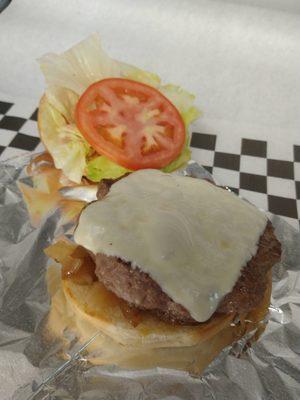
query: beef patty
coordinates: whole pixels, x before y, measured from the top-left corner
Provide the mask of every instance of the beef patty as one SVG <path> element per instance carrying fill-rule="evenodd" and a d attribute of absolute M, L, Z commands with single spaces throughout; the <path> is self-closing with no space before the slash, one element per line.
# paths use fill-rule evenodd
<path fill-rule="evenodd" d="M 174 302 L 148 274 L 142 271 L 138 267 L 133 268 L 130 263 L 124 261 L 117 257 L 107 256 L 99 252 L 95 257 L 96 268 L 95 273 L 99 280 L 111 291 L 131 305 L 139 309 L 150 311 L 161 319 L 171 323 L 182 324 L 197 324 L 198 322 L 193 319 L 188 311 L 181 305 Z M 267 273 L 275 263 L 279 261 L 281 256 L 281 247 L 280 243 L 275 236 L 272 224 L 268 221 L 265 229 L 259 240 L 257 253 L 247 264 L 242 270 L 241 274 L 232 291 L 225 296 L 219 305 L 216 311 L 218 313 L 240 313 L 247 312 L 256 307 L 261 301 L 267 286 Z M 111 186 L 117 180 L 107 180 L 101 180 L 98 192 L 98 198 L 101 199 L 108 193 Z"/>

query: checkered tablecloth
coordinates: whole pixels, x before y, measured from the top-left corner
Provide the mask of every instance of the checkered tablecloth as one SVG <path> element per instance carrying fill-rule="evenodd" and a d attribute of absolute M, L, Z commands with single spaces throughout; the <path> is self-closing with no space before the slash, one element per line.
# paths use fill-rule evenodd
<path fill-rule="evenodd" d="M 287 160 L 279 160 L 268 158 L 268 143 L 262 140 L 242 139 L 240 145 L 240 152 L 235 154 L 228 152 L 224 152 L 224 144 L 221 150 L 218 146 L 218 136 L 207 132 L 193 132 L 191 142 L 193 159 L 201 164 L 211 172 L 219 183 L 227 186 L 260 208 L 281 216 L 295 228 L 299 229 L 300 208 L 300 146 L 294 145 L 293 150 L 293 159 Z M 43 150 L 43 146 L 40 141 L 37 128 L 37 105 L 29 102 L 20 102 L 0 101 L 0 162 L 27 152 L 38 152 Z"/>

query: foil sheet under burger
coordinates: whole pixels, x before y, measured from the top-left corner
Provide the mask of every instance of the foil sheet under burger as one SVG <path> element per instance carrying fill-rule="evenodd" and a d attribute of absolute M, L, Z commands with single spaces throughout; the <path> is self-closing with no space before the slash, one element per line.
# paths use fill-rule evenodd
<path fill-rule="evenodd" d="M 79 343 L 74 333 L 66 332 L 70 345 L 66 351 L 59 339 L 50 342 L 45 341 L 45 329 L 50 306 L 50 300 L 45 279 L 48 260 L 43 250 L 57 237 L 70 231 L 70 225 L 59 225 L 59 211 L 55 211 L 36 228 L 32 228 L 27 210 L 16 182 L 30 183 L 30 178 L 26 177 L 25 168 L 30 160 L 28 155 L 0 164 L 0 400 L 17 400 L 38 399 L 57 400 L 78 399 L 82 400 L 115 399 L 164 399 L 169 400 L 206 399 L 255 400 L 260 399 L 295 400 L 300 398 L 300 234 L 277 216 L 269 215 L 283 248 L 282 261 L 273 268 L 273 288 L 267 328 L 259 340 L 250 347 L 245 347 L 246 338 L 225 349 L 206 369 L 202 376 L 192 376 L 186 372 L 163 369 L 129 371 L 113 366 L 96 366 L 89 363 L 86 351 L 87 343 Z M 201 179 L 213 180 L 211 175 L 196 163 L 191 162 L 179 173 Z M 98 332 L 88 340 L 93 341 Z"/>

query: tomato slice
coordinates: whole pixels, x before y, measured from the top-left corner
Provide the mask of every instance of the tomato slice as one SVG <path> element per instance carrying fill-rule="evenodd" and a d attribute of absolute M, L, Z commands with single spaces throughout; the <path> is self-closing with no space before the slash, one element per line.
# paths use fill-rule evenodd
<path fill-rule="evenodd" d="M 76 123 L 80 131 L 93 148 L 100 154 L 129 169 L 135 170 L 145 168 L 161 168 L 167 165 L 176 158 L 181 152 L 185 142 L 185 128 L 184 123 L 178 111 L 172 103 L 157 90 L 147 85 L 131 80 L 119 78 L 112 78 L 99 81 L 93 84 L 83 93 L 78 102 L 75 113 Z"/>

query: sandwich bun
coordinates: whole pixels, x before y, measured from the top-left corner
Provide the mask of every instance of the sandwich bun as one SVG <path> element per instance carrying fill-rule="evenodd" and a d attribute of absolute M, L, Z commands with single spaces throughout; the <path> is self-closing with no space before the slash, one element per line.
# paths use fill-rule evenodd
<path fill-rule="evenodd" d="M 80 283 L 74 278 L 61 279 L 61 268 L 53 265 L 49 267 L 47 277 L 48 287 L 52 298 L 48 324 L 49 332 L 56 337 L 62 337 L 67 347 L 68 342 L 64 337 L 65 328 L 75 331 L 82 345 L 93 339 L 87 347 L 88 361 L 98 365 L 114 364 L 127 369 L 142 369 L 158 367 L 184 370 L 194 374 L 200 374 L 223 349 L 240 339 L 249 332 L 253 333 L 249 342 L 256 341 L 265 328 L 265 320 L 270 302 L 272 283 L 270 270 L 268 274 L 268 284 L 263 299 L 255 309 L 245 314 L 214 314 L 207 322 L 192 326 L 172 325 L 164 322 L 147 312 L 135 312 L 127 306 L 125 302 L 107 290 L 101 282 L 95 281 Z"/>

